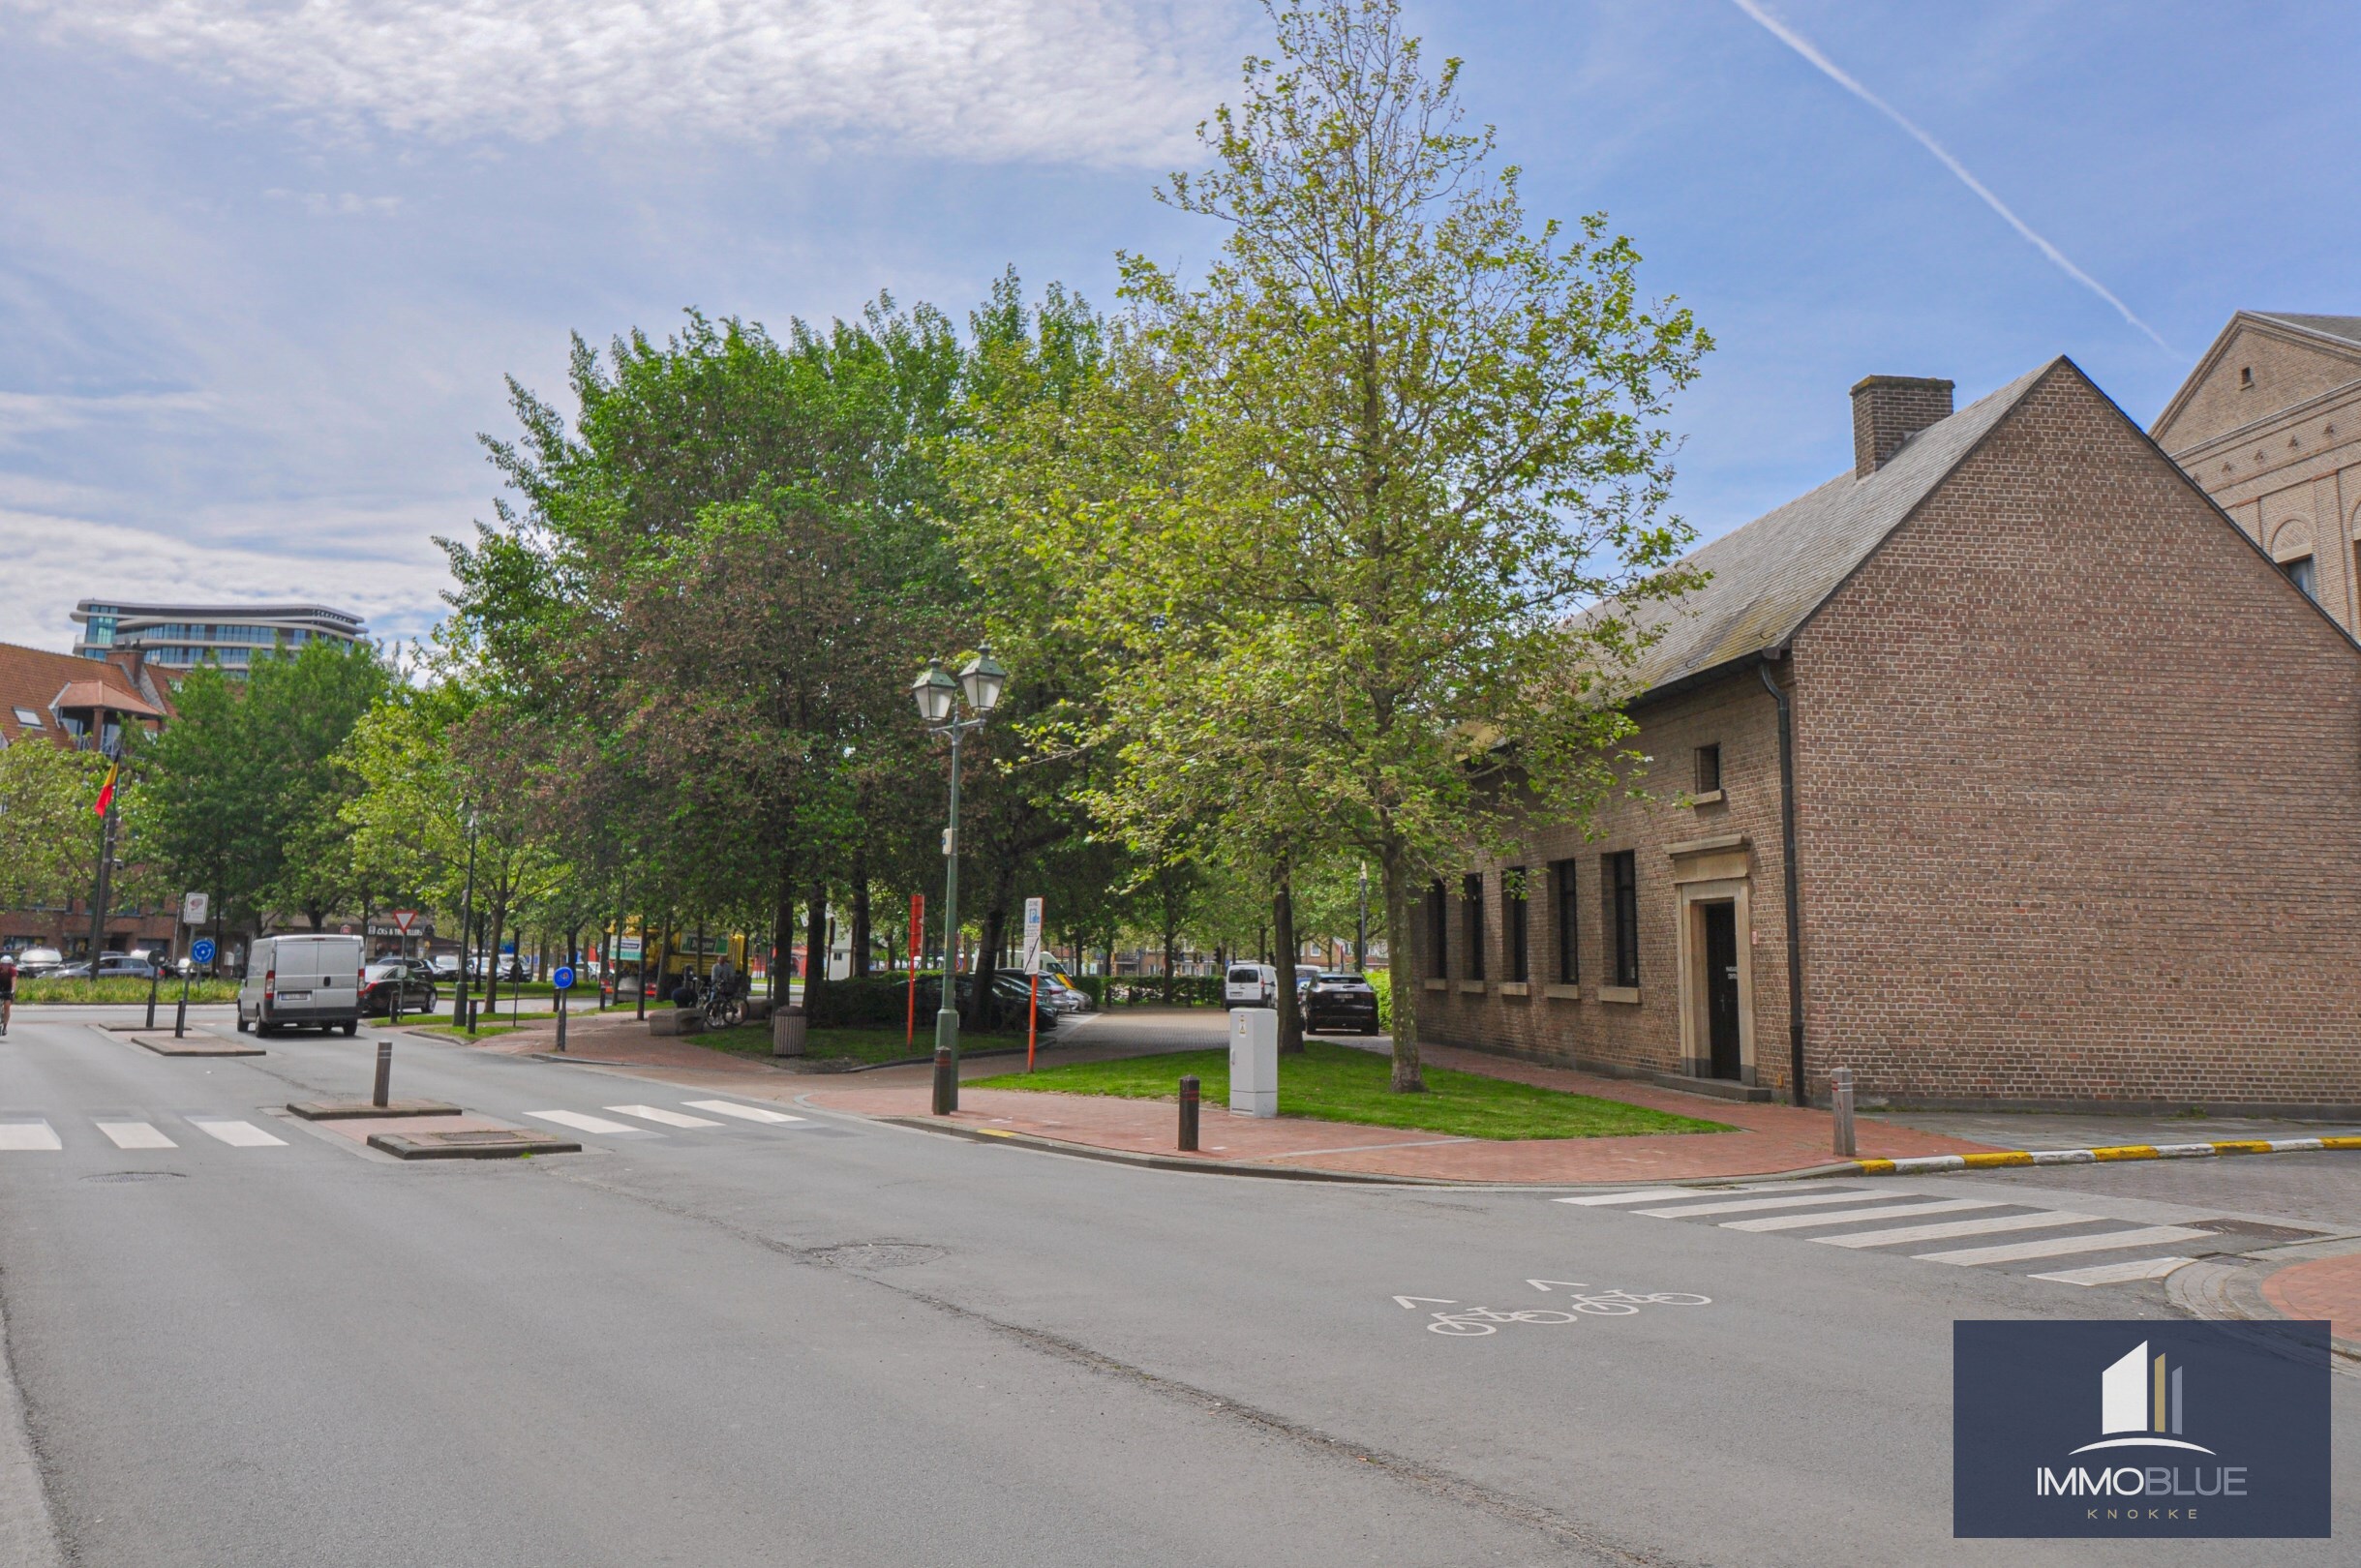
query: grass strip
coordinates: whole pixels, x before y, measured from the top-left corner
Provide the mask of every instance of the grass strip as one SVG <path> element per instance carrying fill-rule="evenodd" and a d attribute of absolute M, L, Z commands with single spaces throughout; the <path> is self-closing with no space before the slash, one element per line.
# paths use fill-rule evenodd
<path fill-rule="evenodd" d="M 123 977 L 86 980 L 19 977 L 15 986 L 15 1001 L 28 1005 L 144 1005 L 149 998 L 149 980 Z M 238 986 L 235 980 L 201 980 L 190 981 L 189 1000 L 192 1004 L 234 1001 Z M 159 1006 L 178 1003 L 182 980 L 168 977 L 159 982 L 156 994 Z"/>
<path fill-rule="evenodd" d="M 1279 1095 L 1281 1115 L 1498 1140 L 1586 1137 L 1731 1131 L 1727 1126 L 1637 1105 L 1476 1074 L 1429 1067 L 1422 1073 L 1430 1091 L 1423 1095 L 1397 1094 L 1389 1088 L 1391 1061 L 1381 1054 L 1313 1040 L 1304 1054 L 1280 1057 Z M 1180 1075 L 1197 1075 L 1205 1102 L 1225 1104 L 1229 1091 L 1226 1048 L 1071 1065 L 974 1080 L 968 1086 L 1175 1101 Z"/>

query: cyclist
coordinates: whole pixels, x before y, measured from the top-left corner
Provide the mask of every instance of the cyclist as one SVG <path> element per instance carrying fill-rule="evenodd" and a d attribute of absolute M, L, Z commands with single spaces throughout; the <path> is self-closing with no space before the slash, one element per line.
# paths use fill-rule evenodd
<path fill-rule="evenodd" d="M 713 965 L 709 976 L 711 991 L 724 998 L 734 997 L 738 975 L 736 967 L 725 952 Z"/>
<path fill-rule="evenodd" d="M 0 953 L 0 1038 L 7 1035 L 13 1006 L 17 970 L 14 956 Z"/>

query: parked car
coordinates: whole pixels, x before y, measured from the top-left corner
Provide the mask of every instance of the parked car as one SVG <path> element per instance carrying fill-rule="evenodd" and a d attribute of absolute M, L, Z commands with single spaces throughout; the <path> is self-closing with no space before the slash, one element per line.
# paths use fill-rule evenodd
<path fill-rule="evenodd" d="M 348 1037 L 355 1035 L 362 1012 L 363 938 L 356 935 L 307 934 L 258 938 L 249 952 L 236 1005 L 236 1030 L 269 1036 L 287 1027 L 341 1028 Z"/>
<path fill-rule="evenodd" d="M 455 982 L 460 975 L 460 961 L 457 953 L 443 953 L 434 955 L 427 960 L 436 979 L 442 981 Z"/>
<path fill-rule="evenodd" d="M 151 980 L 161 977 L 161 967 L 143 954 L 107 952 L 101 955 L 98 972 L 100 979 L 120 978 L 141 980 Z"/>
<path fill-rule="evenodd" d="M 1077 1013 L 1090 1010 L 1093 1006 L 1088 994 L 1073 984 L 1061 974 L 1045 971 L 1040 977 L 1041 1005 L 1044 1010 L 1065 1013 Z"/>
<path fill-rule="evenodd" d="M 439 1005 L 434 971 L 422 961 L 395 958 L 373 963 L 364 970 L 362 978 L 362 1011 L 370 1015 L 390 1015 L 398 995 L 404 1013 L 430 1012 Z"/>
<path fill-rule="evenodd" d="M 1278 987 L 1277 972 L 1275 966 L 1259 963 L 1232 963 L 1226 972 L 1224 995 L 1226 1007 L 1275 1007 Z"/>
<path fill-rule="evenodd" d="M 1352 1032 L 1373 1036 L 1379 1030 L 1377 997 L 1374 987 L 1363 975 L 1347 972 L 1318 972 L 1306 975 L 1298 992 L 1306 1033 L 1324 1031 Z"/>
<path fill-rule="evenodd" d="M 19 976 L 23 978 L 40 978 L 50 974 L 64 963 L 64 955 L 58 949 L 45 947 L 30 947 L 17 953 L 16 960 Z"/>

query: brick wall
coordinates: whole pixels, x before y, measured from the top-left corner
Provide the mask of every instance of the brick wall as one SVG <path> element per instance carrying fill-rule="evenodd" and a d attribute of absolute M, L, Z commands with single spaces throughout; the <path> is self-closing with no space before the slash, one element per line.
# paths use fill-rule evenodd
<path fill-rule="evenodd" d="M 1867 1096 L 1974 1103 L 2361 1104 L 2361 654 L 2215 513 L 2086 381 L 2059 367 L 1805 624 L 1795 645 L 1796 703 L 1810 1075 L 1853 1066 Z"/>
<path fill-rule="evenodd" d="M 1421 1034 L 1427 1039 L 1555 1063 L 1630 1071 L 1679 1072 L 1681 1067 L 1678 995 L 1676 909 L 1671 844 L 1742 833 L 1751 854 L 1751 930 L 1738 933 L 1753 963 L 1753 1029 L 1761 1084 L 1785 1084 L 1787 1039 L 1776 709 L 1753 669 L 1739 676 L 1633 710 L 1642 727 L 1631 747 L 1654 759 L 1637 779 L 1650 799 L 1611 798 L 1600 806 L 1587 840 L 1580 826 L 1532 829 L 1520 861 L 1529 868 L 1530 981 L 1522 997 L 1507 990 L 1506 924 L 1499 912 L 1500 866 L 1483 865 L 1488 951 L 1481 993 L 1461 990 L 1468 972 L 1457 873 L 1443 879 L 1450 892 L 1450 989 L 1421 993 Z M 1601 1000 L 1610 959 L 1600 858 L 1623 850 L 1635 851 L 1640 938 L 1638 1003 Z M 1576 861 L 1579 997 L 1549 995 L 1558 982 L 1556 896 L 1546 872 L 1552 861 L 1570 858 Z M 1672 803 L 1692 789 L 1694 748 L 1720 745 L 1724 799 L 1693 807 Z"/>

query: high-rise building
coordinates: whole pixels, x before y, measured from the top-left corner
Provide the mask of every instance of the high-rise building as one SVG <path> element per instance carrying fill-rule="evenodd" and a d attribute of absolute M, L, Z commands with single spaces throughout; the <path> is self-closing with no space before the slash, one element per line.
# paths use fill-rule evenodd
<path fill-rule="evenodd" d="M 217 665 L 226 675 L 242 678 L 255 660 L 271 656 L 274 649 L 293 650 L 318 638 L 348 644 L 365 640 L 368 628 L 358 616 L 318 605 L 162 605 L 82 599 L 71 616 L 79 628 L 74 652 L 86 658 L 104 658 L 115 650 L 137 649 L 159 670 L 177 674 L 204 665 Z"/>

